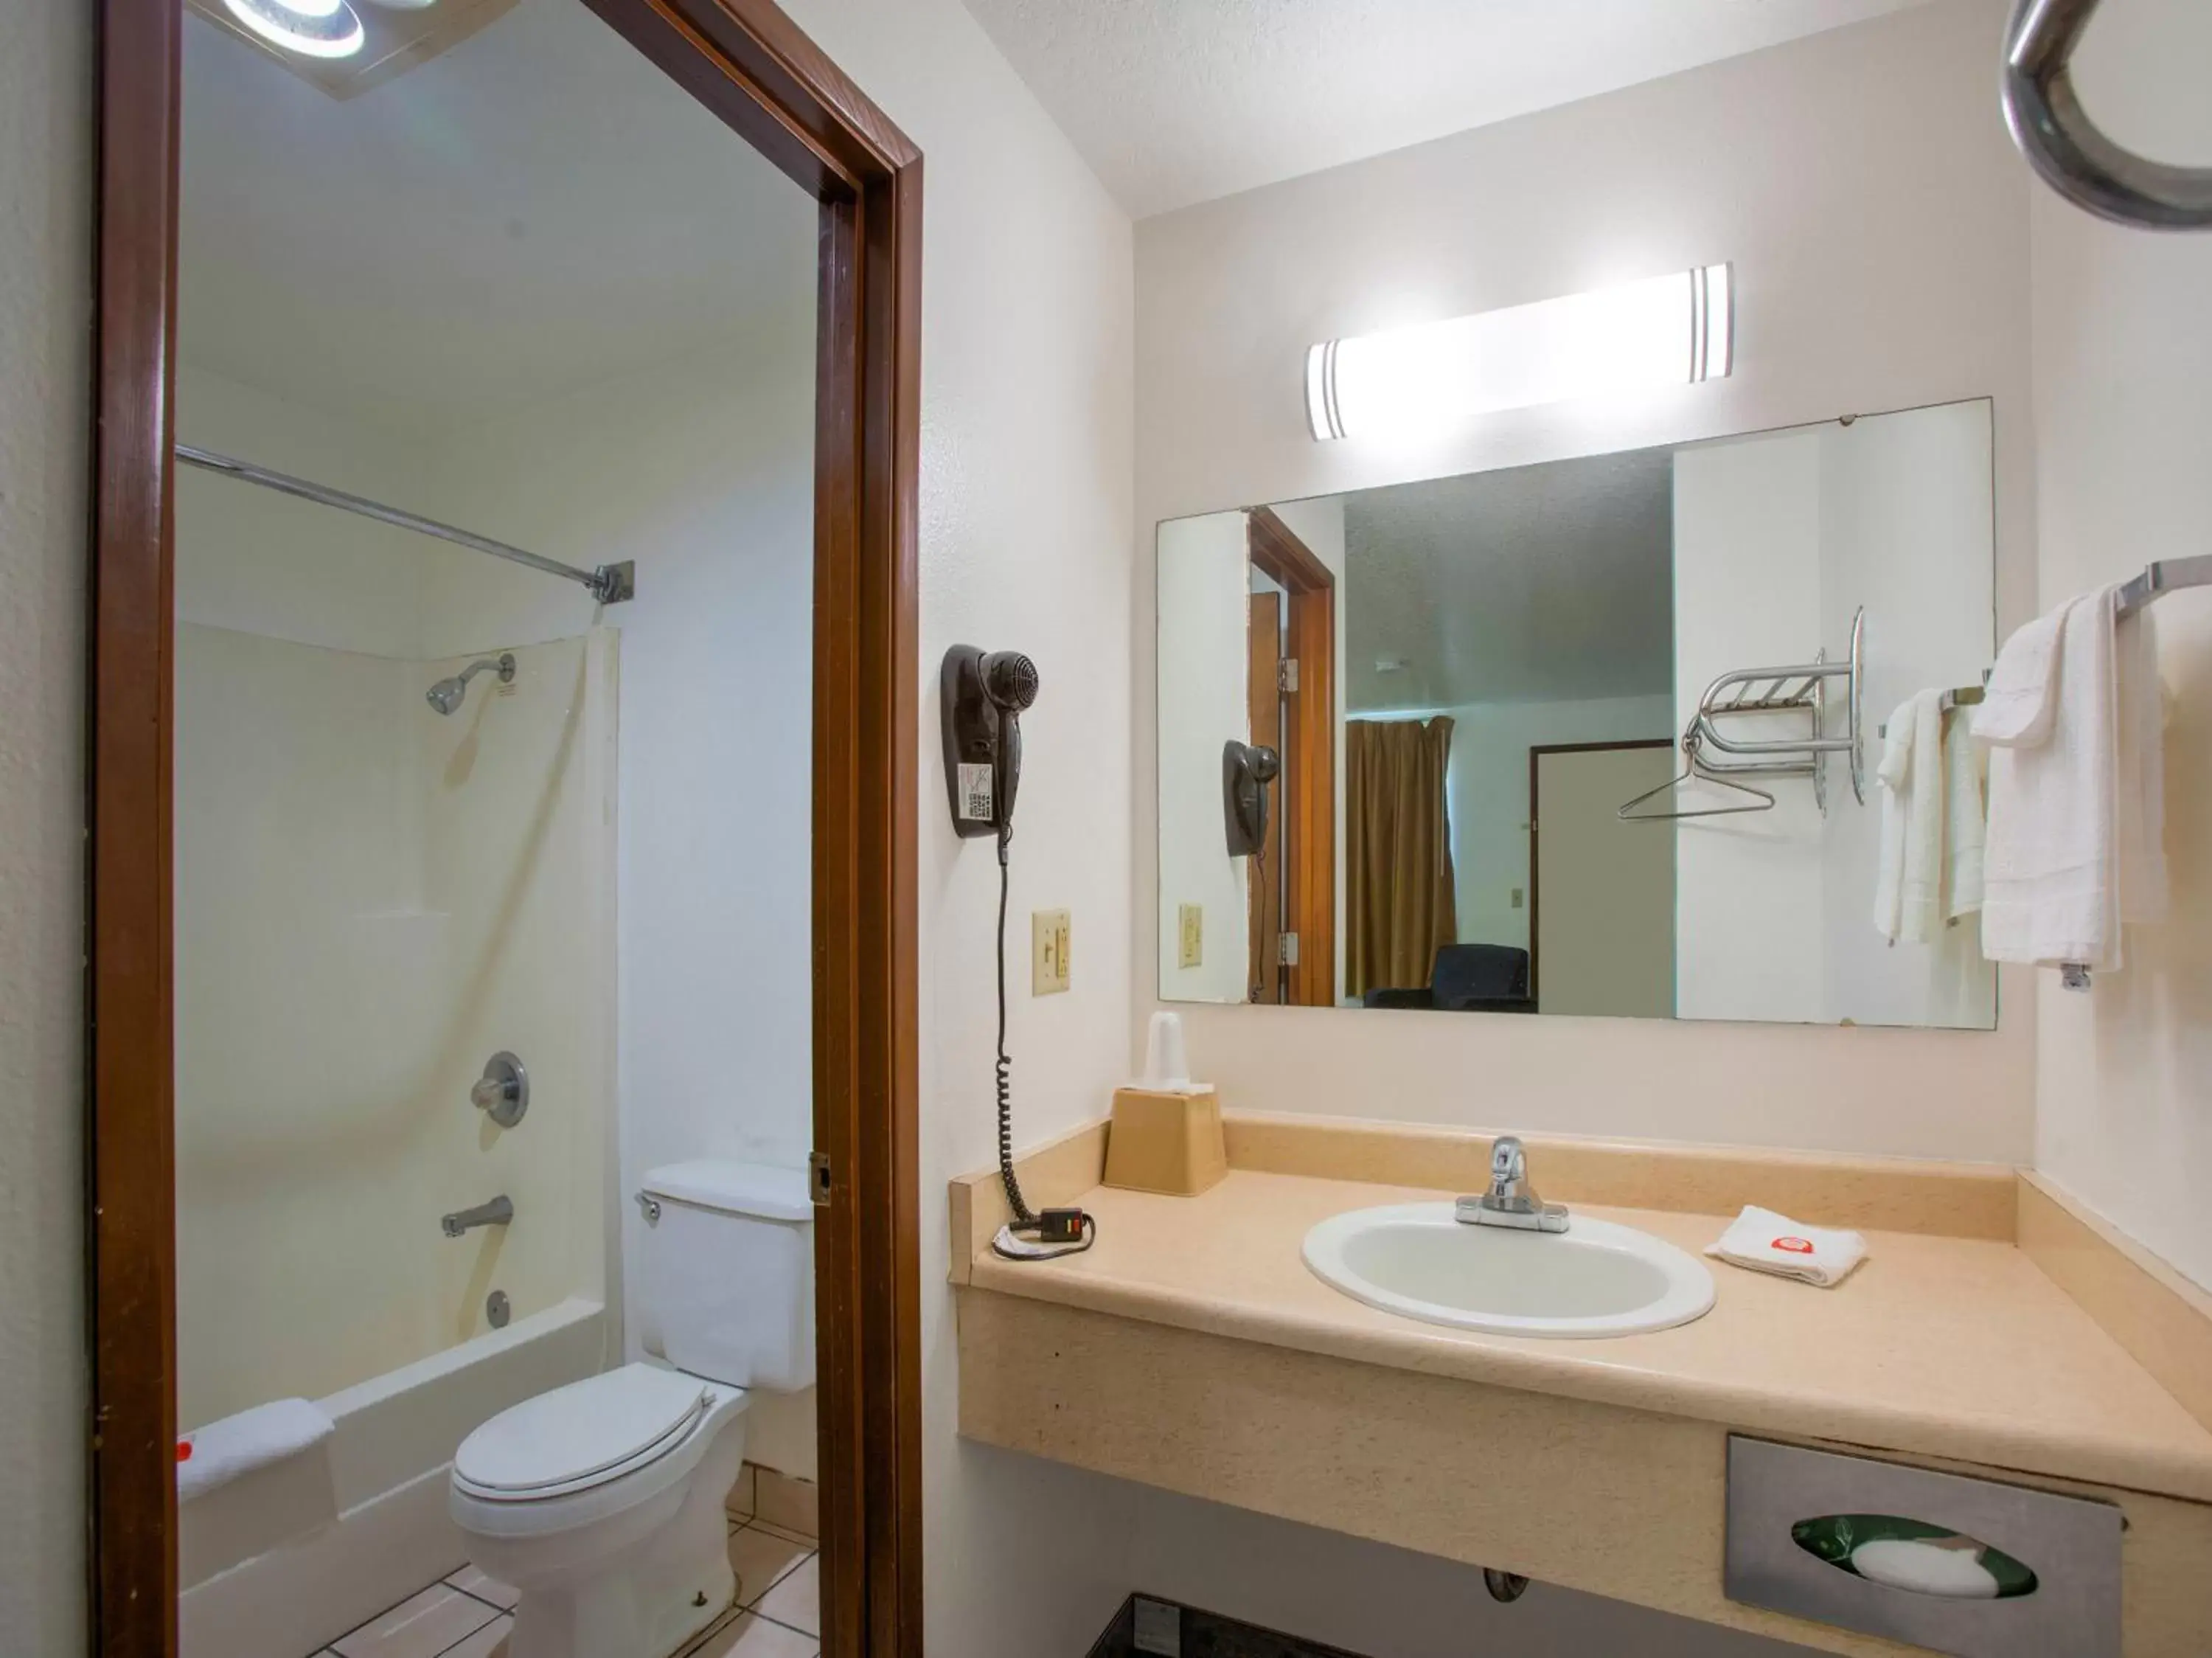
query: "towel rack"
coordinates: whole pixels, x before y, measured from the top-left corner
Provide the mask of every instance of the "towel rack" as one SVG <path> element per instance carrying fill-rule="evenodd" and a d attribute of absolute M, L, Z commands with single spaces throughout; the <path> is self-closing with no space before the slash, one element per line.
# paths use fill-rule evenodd
<path fill-rule="evenodd" d="M 2212 554 L 2155 561 L 2148 564 L 2142 574 L 2123 585 L 2115 600 L 2115 615 L 2124 617 L 2139 611 L 2166 592 L 2193 587 L 2212 586 Z"/>
<path fill-rule="evenodd" d="M 1959 708 L 1978 705 L 1984 702 L 1986 695 L 1985 689 L 1981 685 L 1946 689 L 1942 692 L 1939 701 L 1939 714 L 1948 714 Z M 1886 739 L 1887 733 L 1887 722 L 1877 727 L 1877 735 Z"/>
<path fill-rule="evenodd" d="M 1829 661 L 1824 648 L 1808 663 L 1733 670 L 1722 674 L 1707 686 L 1680 740 L 1684 770 L 1668 783 L 1626 802 L 1616 812 L 1623 821 L 1658 821 L 1768 810 L 1777 802 L 1766 789 L 1734 780 L 1745 777 L 1810 777 L 1816 804 L 1824 814 L 1826 808 L 1826 759 L 1831 753 L 1846 755 L 1853 796 L 1863 804 L 1863 672 L 1865 613 L 1863 606 L 1855 612 L 1846 656 Z M 1662 813 L 1638 813 L 1633 808 L 1692 780 L 1708 781 L 1753 799 L 1755 803 Z M 1808 728 L 1783 737 L 1755 738 L 1728 736 L 1721 725 L 1735 716 L 1805 714 Z M 1844 730 L 1832 735 L 1828 728 L 1828 683 L 1842 679 Z M 1712 759 L 1709 752 L 1746 759 Z"/>
<path fill-rule="evenodd" d="M 2100 0 L 2016 0 L 2007 36 L 2001 101 L 2014 141 L 2035 172 L 2063 197 L 2091 213 L 2121 224 L 2157 229 L 2212 229 L 2212 168 L 2186 168 L 2154 162 L 2119 146 L 2102 131 L 2083 110 L 2070 78 L 2070 58 L 2096 9 Z"/>

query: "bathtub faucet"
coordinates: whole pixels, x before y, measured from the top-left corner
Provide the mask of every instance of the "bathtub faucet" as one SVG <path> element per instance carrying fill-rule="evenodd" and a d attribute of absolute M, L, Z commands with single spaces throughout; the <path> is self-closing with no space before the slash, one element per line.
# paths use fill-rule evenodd
<path fill-rule="evenodd" d="M 445 1215 L 441 1220 L 442 1229 L 447 1237 L 459 1238 L 475 1228 L 490 1225 L 505 1226 L 514 1219 L 514 1206 L 507 1196 L 502 1195 L 474 1208 Z"/>

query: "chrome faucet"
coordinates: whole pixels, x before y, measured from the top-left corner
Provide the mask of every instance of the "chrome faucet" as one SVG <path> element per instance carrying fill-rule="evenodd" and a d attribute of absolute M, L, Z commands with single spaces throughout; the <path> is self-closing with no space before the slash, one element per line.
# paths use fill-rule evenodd
<path fill-rule="evenodd" d="M 1480 1197 L 1461 1197 L 1455 1204 L 1455 1216 L 1460 1222 L 1561 1234 L 1569 1229 L 1571 1216 L 1565 1205 L 1544 1203 L 1528 1183 L 1525 1151 L 1520 1139 L 1512 1136 L 1498 1136 L 1492 1144 L 1491 1158 L 1491 1185 Z"/>
<path fill-rule="evenodd" d="M 514 1210 L 511 1200 L 504 1194 L 473 1208 L 445 1215 L 441 1219 L 441 1228 L 447 1237 L 459 1238 L 475 1228 L 492 1225 L 505 1226 L 513 1221 Z"/>

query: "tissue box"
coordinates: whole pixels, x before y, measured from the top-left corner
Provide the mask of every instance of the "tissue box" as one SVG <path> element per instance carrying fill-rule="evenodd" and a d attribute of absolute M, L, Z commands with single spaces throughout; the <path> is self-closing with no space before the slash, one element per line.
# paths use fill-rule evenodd
<path fill-rule="evenodd" d="M 1115 1091 L 1107 1149 L 1104 1184 L 1109 1186 L 1171 1195 L 1194 1196 L 1218 1184 L 1228 1172 L 1218 1097 L 1210 1086 L 1192 1092 L 1163 1091 L 1128 1086 Z"/>

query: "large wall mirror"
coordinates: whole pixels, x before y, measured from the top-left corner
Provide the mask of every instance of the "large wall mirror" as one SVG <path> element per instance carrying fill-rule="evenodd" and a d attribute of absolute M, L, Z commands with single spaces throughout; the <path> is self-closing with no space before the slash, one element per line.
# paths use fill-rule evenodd
<path fill-rule="evenodd" d="M 1991 405 L 1978 400 L 1237 509 L 1164 522 L 1158 528 L 1159 995 L 1172 1001 L 1992 1028 L 1996 985 L 1971 910 L 1913 939 L 1888 923 L 1904 856 L 1880 782 L 1892 712 L 1923 690 L 1942 688 L 1942 717 L 1976 699 L 1995 645 Z M 1979 799 L 1972 744 L 1945 743 L 1960 801 Z"/>

